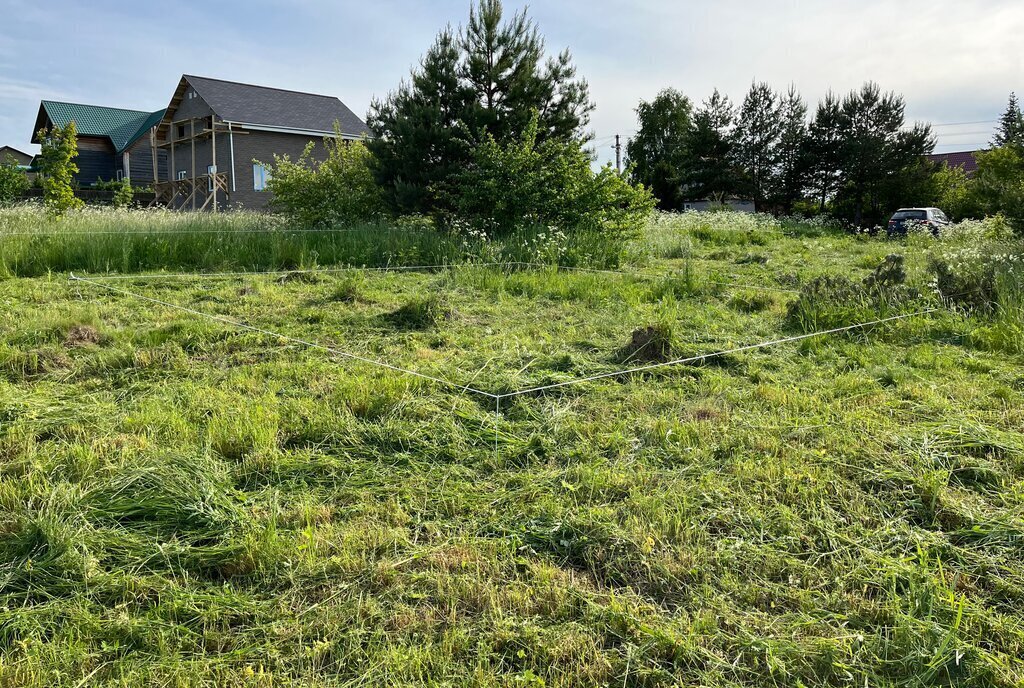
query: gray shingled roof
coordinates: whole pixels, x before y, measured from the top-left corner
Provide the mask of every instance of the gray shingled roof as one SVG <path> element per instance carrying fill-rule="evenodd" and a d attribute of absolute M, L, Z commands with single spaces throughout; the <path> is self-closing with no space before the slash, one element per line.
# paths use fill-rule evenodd
<path fill-rule="evenodd" d="M 223 121 L 318 132 L 333 132 L 336 120 L 340 125 L 342 133 L 354 136 L 370 135 L 370 131 L 363 121 L 336 97 L 319 95 L 245 84 L 189 75 L 184 75 L 187 82 Z"/>

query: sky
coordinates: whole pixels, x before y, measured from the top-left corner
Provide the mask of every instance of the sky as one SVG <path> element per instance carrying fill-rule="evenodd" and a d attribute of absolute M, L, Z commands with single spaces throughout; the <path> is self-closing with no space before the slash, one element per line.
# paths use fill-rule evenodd
<path fill-rule="evenodd" d="M 698 103 L 717 88 L 739 101 L 753 81 L 763 81 L 782 91 L 793 83 L 813 106 L 828 90 L 843 94 L 871 80 L 906 97 L 908 119 L 934 123 L 939 152 L 978 149 L 986 144 L 1012 90 L 1024 95 L 1024 3 L 1019 0 L 540 0 L 527 7 L 553 53 L 569 47 L 597 105 L 591 124 L 600 161 L 615 159 L 611 144 L 615 133 L 627 138 L 636 128 L 635 107 L 667 87 L 677 88 Z M 29 141 L 41 98 L 149 110 L 165 107 L 182 73 L 186 73 L 337 96 L 362 116 L 374 97 L 385 97 L 417 62 L 441 27 L 465 23 L 471 0 L 290 0 L 134 2 L 99 0 L 0 0 L 0 144 L 35 152 Z M 524 8 L 524 3 L 505 0 L 508 11 Z"/>

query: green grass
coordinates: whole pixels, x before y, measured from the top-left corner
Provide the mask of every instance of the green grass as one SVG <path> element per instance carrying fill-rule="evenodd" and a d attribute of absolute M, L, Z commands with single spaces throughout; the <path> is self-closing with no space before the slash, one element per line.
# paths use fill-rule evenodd
<path fill-rule="evenodd" d="M 946 310 L 874 328 L 504 400 L 497 417 L 492 400 L 193 316 L 52 274 L 0 280 L 0 453 L 0 686 L 274 686 L 281 685 L 680 686 L 1017 686 L 1024 680 L 1024 352 L 984 333 L 1017 325 L 1007 286 L 1001 309 L 986 315 Z M 687 356 L 802 333 L 807 326 L 791 316 L 795 293 L 728 286 L 730 282 L 800 291 L 817 277 L 840 274 L 859 284 L 890 253 L 904 253 L 910 297 L 896 305 L 868 300 L 846 315 L 816 301 L 805 304 L 818 318 L 846 319 L 933 304 L 926 247 L 725 215 L 662 219 L 621 255 L 625 274 L 460 265 L 445 270 L 110 281 L 120 288 L 497 393 L 620 370 L 635 331 L 649 327 L 674 355 Z M 254 248 L 251 265 L 279 267 Z"/>

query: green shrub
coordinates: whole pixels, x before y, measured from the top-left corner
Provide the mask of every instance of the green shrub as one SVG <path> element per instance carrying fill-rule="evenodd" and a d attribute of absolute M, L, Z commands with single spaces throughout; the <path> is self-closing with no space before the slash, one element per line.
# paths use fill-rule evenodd
<path fill-rule="evenodd" d="M 134 190 L 128 179 L 123 179 L 114 190 L 113 203 L 114 207 L 120 209 L 128 208 L 132 203 L 134 196 Z"/>
<path fill-rule="evenodd" d="M 803 287 L 798 298 L 789 305 L 787 312 L 787 323 L 804 333 L 849 326 L 882 318 L 899 311 L 902 307 L 918 298 L 919 294 L 905 284 L 906 276 L 903 256 L 890 255 L 870 274 L 863 280 L 858 282 L 841 275 L 826 275 L 815 278 Z"/>
<path fill-rule="evenodd" d="M 371 154 L 363 143 L 341 139 L 340 130 L 335 138 L 325 138 L 323 142 L 327 155 L 325 160 L 319 162 L 314 156 L 315 143 L 310 142 L 296 162 L 286 156 L 275 156 L 268 188 L 274 195 L 270 206 L 304 227 L 331 227 L 346 226 L 379 219 L 385 215 L 383 196 L 373 177 L 370 166 Z"/>
<path fill-rule="evenodd" d="M 950 216 L 958 220 L 971 217 L 975 217 L 983 214 L 978 197 L 973 188 L 972 181 L 961 167 L 950 167 L 946 164 L 932 176 L 932 183 L 935 187 L 936 205 L 941 208 Z"/>
<path fill-rule="evenodd" d="M 55 127 L 51 130 L 41 129 L 37 136 L 41 142 L 40 173 L 43 179 L 44 203 L 49 213 L 56 217 L 61 217 L 71 210 L 79 209 L 84 206 L 84 202 L 75 195 L 73 185 L 73 175 L 80 170 L 73 160 L 78 155 L 77 144 L 77 130 L 74 120 L 63 127 Z"/>
<path fill-rule="evenodd" d="M 1024 235 L 1024 149 L 1013 144 L 977 154 L 978 170 L 973 182 L 974 192 L 982 209 L 989 214 L 1003 214 L 1019 235 Z"/>
<path fill-rule="evenodd" d="M 597 232 L 624 240 L 639 234 L 654 206 L 653 197 L 645 187 L 632 185 L 622 176 L 608 166 L 596 173 L 592 171 L 590 157 L 578 141 L 539 140 L 536 117 L 519 139 L 505 146 L 489 135 L 476 147 L 470 167 L 457 177 L 451 204 L 460 218 L 492 237 L 508 236 L 527 227 L 547 227 L 570 235 Z"/>
<path fill-rule="evenodd" d="M 5 160 L 0 161 L 0 207 L 7 207 L 13 204 L 29 186 L 29 182 L 26 173 L 18 167 L 16 161 L 8 155 Z"/>
<path fill-rule="evenodd" d="M 981 221 L 969 221 L 956 224 L 946 230 L 929 257 L 929 268 L 933 278 L 933 288 L 948 305 L 970 312 L 993 314 L 997 312 L 1002 297 L 1000 292 L 1024 281 L 1024 246 L 1012 236 L 1012 229 L 1001 216 Z"/>

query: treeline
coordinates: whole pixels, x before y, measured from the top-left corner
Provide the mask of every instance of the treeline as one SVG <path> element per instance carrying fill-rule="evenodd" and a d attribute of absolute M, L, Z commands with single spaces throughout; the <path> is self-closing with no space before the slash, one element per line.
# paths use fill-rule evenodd
<path fill-rule="evenodd" d="M 760 210 L 784 214 L 795 212 L 808 214 L 825 212 L 859 226 L 879 225 L 896 207 L 943 204 L 957 206 L 947 209 L 962 216 L 1004 210 L 1002 202 L 966 203 L 962 197 L 970 183 L 959 170 L 941 169 L 926 158 L 936 147 L 930 124 L 906 123 L 904 98 L 884 91 L 871 82 L 841 98 L 831 93 L 812 112 L 795 87 L 779 94 L 765 83 L 755 83 L 738 106 L 717 90 L 699 106 L 674 88 L 663 91 L 652 101 L 638 105 L 639 131 L 626 147 L 633 180 L 652 188 L 661 208 L 669 210 L 681 209 L 686 201 L 742 197 L 754 200 Z M 1020 119 L 1018 108 L 1005 117 Z"/>

